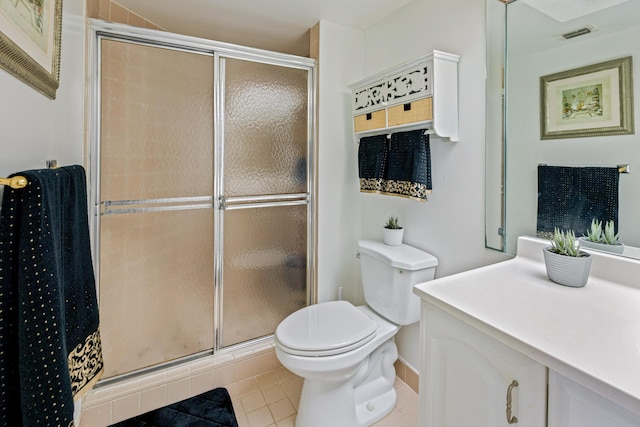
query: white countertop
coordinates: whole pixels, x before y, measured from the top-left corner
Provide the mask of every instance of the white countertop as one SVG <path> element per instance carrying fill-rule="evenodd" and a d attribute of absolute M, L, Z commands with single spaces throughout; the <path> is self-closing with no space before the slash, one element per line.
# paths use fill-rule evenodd
<path fill-rule="evenodd" d="M 414 290 L 423 300 L 442 309 L 557 372 L 595 391 L 640 415 L 640 261 L 591 251 L 593 258 L 590 278 L 584 288 L 572 288 L 556 284 L 547 279 L 542 250 L 549 242 L 533 238 L 521 237 L 518 241 L 518 254 L 514 259 L 417 285 Z"/>

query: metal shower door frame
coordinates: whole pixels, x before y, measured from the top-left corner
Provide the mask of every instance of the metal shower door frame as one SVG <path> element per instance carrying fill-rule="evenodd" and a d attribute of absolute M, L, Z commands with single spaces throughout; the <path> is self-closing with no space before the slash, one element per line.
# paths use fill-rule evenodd
<path fill-rule="evenodd" d="M 101 118 L 100 72 L 101 40 L 109 39 L 162 48 L 179 50 L 199 54 L 212 55 L 214 59 L 214 152 L 214 198 L 199 198 L 191 201 L 183 200 L 188 203 L 187 208 L 196 209 L 213 207 L 214 223 L 214 266 L 215 302 L 214 325 L 215 335 L 213 353 L 225 352 L 269 338 L 268 337 L 222 349 L 218 337 L 222 317 L 221 282 L 222 276 L 223 210 L 249 207 L 253 204 L 283 206 L 287 204 L 307 204 L 307 305 L 316 301 L 316 291 L 314 270 L 315 256 L 315 241 L 314 236 L 316 212 L 315 181 L 316 109 L 316 64 L 314 59 L 257 49 L 172 33 L 90 19 L 90 33 L 88 57 L 88 106 L 87 110 L 88 136 L 89 219 L 91 232 L 92 251 L 98 296 L 100 284 L 100 218 L 103 210 L 100 199 L 100 158 Z M 273 200 L 235 197 L 226 200 L 223 196 L 223 178 L 220 173 L 224 154 L 222 146 L 224 136 L 223 119 L 223 96 L 220 73 L 220 62 L 222 58 L 231 58 L 308 70 L 307 167 L 307 192 L 278 197 Z M 160 204 L 171 201 L 153 200 Z M 123 205 L 140 201 L 126 201 Z M 117 205 L 111 203 L 105 210 Z M 163 207 L 148 208 L 157 210 Z"/>

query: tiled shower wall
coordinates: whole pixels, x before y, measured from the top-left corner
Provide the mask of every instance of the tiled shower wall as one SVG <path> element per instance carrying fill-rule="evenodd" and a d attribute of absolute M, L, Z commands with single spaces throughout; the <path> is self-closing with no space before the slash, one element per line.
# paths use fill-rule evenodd
<path fill-rule="evenodd" d="M 95 18 L 107 21 L 129 25 L 138 27 L 163 30 L 164 29 L 155 24 L 125 8 L 116 2 L 109 0 L 87 0 L 87 18 Z"/>

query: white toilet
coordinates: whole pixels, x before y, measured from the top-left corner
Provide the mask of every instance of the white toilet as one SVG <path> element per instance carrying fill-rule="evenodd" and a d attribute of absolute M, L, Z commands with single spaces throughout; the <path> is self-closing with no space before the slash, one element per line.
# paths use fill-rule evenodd
<path fill-rule="evenodd" d="M 300 309 L 283 320 L 277 328 L 275 334 L 276 354 L 283 366 L 304 379 L 295 427 L 359 427 L 370 426 L 393 410 L 397 400 L 394 384 L 395 376 L 394 363 L 398 356 L 394 338 L 400 327 L 417 322 L 419 318 L 420 300 L 412 291 L 413 285 L 433 279 L 438 261 L 433 255 L 407 245 L 390 246 L 374 241 L 358 241 L 364 295 L 367 305 L 356 307 L 345 301 L 324 302 Z"/>

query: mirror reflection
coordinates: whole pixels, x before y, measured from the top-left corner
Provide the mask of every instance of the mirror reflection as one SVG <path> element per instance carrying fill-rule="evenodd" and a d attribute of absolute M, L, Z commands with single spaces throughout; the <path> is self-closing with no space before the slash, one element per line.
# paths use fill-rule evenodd
<path fill-rule="evenodd" d="M 499 78 L 502 70 L 489 69 L 487 108 L 487 246 L 515 254 L 517 236 L 536 235 L 543 237 L 556 226 L 574 229 L 577 236 L 588 235 L 594 219 L 604 226 L 613 221 L 608 232 L 616 234 L 624 245 L 623 255 L 634 256 L 640 252 L 640 222 L 636 220 L 640 212 L 640 200 L 634 191 L 640 187 L 640 152 L 634 126 L 640 124 L 633 107 L 634 94 L 633 82 L 640 82 L 639 67 L 633 65 L 640 57 L 640 16 L 640 2 L 628 0 L 519 0 L 508 3 L 487 0 L 489 24 L 503 29 L 503 40 L 488 31 L 489 55 L 504 51 L 504 79 Z M 500 85 L 504 85 L 504 117 L 495 113 L 502 94 Z M 627 68 L 622 71 L 618 64 L 628 62 Z"/>

